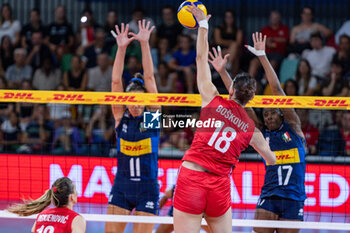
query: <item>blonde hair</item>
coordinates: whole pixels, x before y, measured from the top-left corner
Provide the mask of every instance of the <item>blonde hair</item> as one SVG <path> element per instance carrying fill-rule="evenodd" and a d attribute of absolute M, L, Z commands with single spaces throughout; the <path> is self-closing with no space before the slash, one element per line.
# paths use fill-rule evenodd
<path fill-rule="evenodd" d="M 17 214 L 21 216 L 27 216 L 39 213 L 41 212 L 48 206 L 52 203 L 57 207 L 63 207 L 67 205 L 69 201 L 69 195 L 74 193 L 74 184 L 68 177 L 63 177 L 58 179 L 53 183 L 51 188 L 45 191 L 45 192 L 42 196 L 35 200 L 30 199 L 28 200 L 24 200 L 24 203 L 20 203 L 10 206 L 7 210 L 10 212 Z"/>

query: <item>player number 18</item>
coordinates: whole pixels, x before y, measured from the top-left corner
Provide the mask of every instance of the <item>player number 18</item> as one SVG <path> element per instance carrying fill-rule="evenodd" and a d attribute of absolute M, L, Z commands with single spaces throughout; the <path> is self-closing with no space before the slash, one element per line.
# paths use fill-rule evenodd
<path fill-rule="evenodd" d="M 235 130 L 233 128 L 229 127 L 225 127 L 222 131 L 222 136 L 217 139 L 218 136 L 220 132 L 224 125 L 224 122 L 221 122 L 221 127 L 216 128 L 208 143 L 209 146 L 213 146 L 214 142 L 216 141 L 215 145 L 214 146 L 215 149 L 223 153 L 224 153 L 229 149 L 230 143 L 231 142 L 236 138 L 237 134 Z M 230 132 L 231 135 L 228 138 L 227 134 Z"/>

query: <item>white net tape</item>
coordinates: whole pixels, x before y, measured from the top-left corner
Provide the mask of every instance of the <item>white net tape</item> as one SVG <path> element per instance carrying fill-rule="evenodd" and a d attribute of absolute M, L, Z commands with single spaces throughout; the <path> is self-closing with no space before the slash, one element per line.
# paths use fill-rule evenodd
<path fill-rule="evenodd" d="M 253 227 L 276 228 L 299 229 L 308 229 L 331 230 L 343 230 L 348 231 L 350 228 L 350 223 L 343 223 L 321 222 L 311 222 L 281 221 L 259 220 L 232 219 L 232 227 Z M 113 215 L 91 214 L 81 214 L 87 221 L 98 222 L 117 222 L 136 223 L 169 224 L 173 224 L 173 217 L 142 216 L 122 215 Z M 6 211 L 0 211 L 0 218 L 32 219 L 36 219 L 36 215 L 25 217 L 20 217 L 14 214 L 10 213 Z M 202 225 L 208 225 L 204 219 L 202 221 Z"/>

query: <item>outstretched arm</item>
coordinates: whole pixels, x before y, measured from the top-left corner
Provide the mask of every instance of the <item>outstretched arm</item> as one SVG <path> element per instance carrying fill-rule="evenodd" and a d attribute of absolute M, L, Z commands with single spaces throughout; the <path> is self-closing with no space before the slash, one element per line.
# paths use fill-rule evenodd
<path fill-rule="evenodd" d="M 149 43 L 150 36 L 155 27 L 155 26 L 150 27 L 150 21 L 147 22 L 147 25 L 145 19 L 138 21 L 139 30 L 138 34 L 135 34 L 131 32 L 128 34 L 130 35 L 134 38 L 140 42 L 142 55 L 142 63 L 144 74 L 145 87 L 148 93 L 158 93 L 154 75 L 154 69 Z M 160 108 L 159 104 L 155 106 L 149 106 L 150 110 L 153 111 L 160 109 Z"/>
<path fill-rule="evenodd" d="M 271 88 L 272 94 L 279 96 L 286 96 L 282 88 L 278 78 L 265 53 L 266 34 L 263 39 L 262 33 L 257 32 L 252 34 L 254 45 L 254 47 L 245 45 L 253 54 L 257 55 L 263 67 L 269 84 Z M 299 136 L 304 137 L 303 133 L 301 129 L 301 123 L 299 118 L 294 109 L 290 108 L 281 108 L 281 110 L 287 123 L 290 125 Z"/>
<path fill-rule="evenodd" d="M 209 55 L 211 59 L 209 61 L 213 66 L 215 70 L 219 73 L 222 80 L 227 90 L 228 91 L 229 91 L 232 85 L 232 79 L 230 75 L 225 68 L 229 55 L 229 54 L 225 55 L 225 57 L 222 57 L 221 49 L 219 45 L 217 50 L 213 46 L 213 53 L 209 51 Z M 253 109 L 249 107 L 246 107 L 245 109 L 250 118 L 254 121 L 257 128 L 261 129 L 262 127 L 262 123 L 257 116 Z"/>
<path fill-rule="evenodd" d="M 196 54 L 197 76 L 197 81 L 198 89 L 202 99 L 202 107 L 204 107 L 210 103 L 213 98 L 219 94 L 211 79 L 211 75 L 210 68 L 208 62 L 208 53 L 209 49 L 208 40 L 208 27 L 199 26 L 198 31 L 198 35 L 196 47 L 197 56 Z M 211 15 L 205 16 L 204 12 L 197 7 L 193 3 L 189 7 L 188 11 L 193 14 L 197 21 L 205 23 L 205 20 L 207 23 Z"/>
<path fill-rule="evenodd" d="M 115 38 L 118 45 L 118 48 L 116 56 L 114 62 L 112 73 L 112 81 L 111 88 L 112 92 L 122 92 L 124 91 L 123 87 L 122 76 L 126 51 L 127 46 L 135 39 L 133 38 L 128 38 L 128 32 L 129 26 L 127 23 L 126 27 L 123 22 L 121 25 L 121 31 L 117 25 L 115 26 L 117 34 L 113 31 L 111 31 L 112 34 Z M 115 121 L 115 126 L 117 127 L 123 115 L 125 110 L 125 106 L 123 105 L 112 105 L 112 109 Z"/>

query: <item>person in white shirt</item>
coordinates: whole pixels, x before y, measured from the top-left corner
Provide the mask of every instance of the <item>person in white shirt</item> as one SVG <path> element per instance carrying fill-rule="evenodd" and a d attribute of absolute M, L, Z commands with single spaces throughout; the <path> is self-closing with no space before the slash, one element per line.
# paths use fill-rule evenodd
<path fill-rule="evenodd" d="M 93 68 L 89 69 L 88 78 L 88 89 L 101 92 L 110 92 L 111 88 L 110 84 L 112 79 L 112 68 L 109 64 L 109 55 L 106 53 L 100 53 L 97 58 L 97 66 Z"/>
<path fill-rule="evenodd" d="M 305 50 L 302 54 L 302 58 L 306 59 L 310 64 L 312 69 L 312 74 L 321 78 L 325 77 L 329 74 L 330 70 L 330 65 L 333 57 L 336 52 L 334 48 L 328 46 L 324 46 L 323 44 L 323 40 L 322 35 L 318 32 L 311 34 L 311 44 L 312 50 Z"/>
<path fill-rule="evenodd" d="M 21 26 L 19 21 L 18 20 L 14 20 L 12 14 L 12 10 L 9 4 L 3 4 L 1 8 L 0 17 L 0 41 L 3 36 L 8 35 L 10 38 L 13 45 L 17 45 L 19 43 L 20 39 L 20 34 Z"/>
<path fill-rule="evenodd" d="M 340 41 L 340 37 L 345 34 L 346 35 L 350 37 L 350 20 L 347 20 L 347 21 L 343 23 L 343 24 L 337 32 L 336 31 L 335 38 L 336 44 L 339 45 Z"/>
<path fill-rule="evenodd" d="M 22 81 L 26 79 L 28 80 L 32 78 L 32 67 L 28 65 L 25 64 L 25 61 L 27 54 L 26 50 L 22 48 L 16 48 L 14 52 L 14 56 L 15 64 L 9 66 L 6 72 L 6 79 L 8 83 L 9 88 L 17 88 L 21 82 Z"/>

